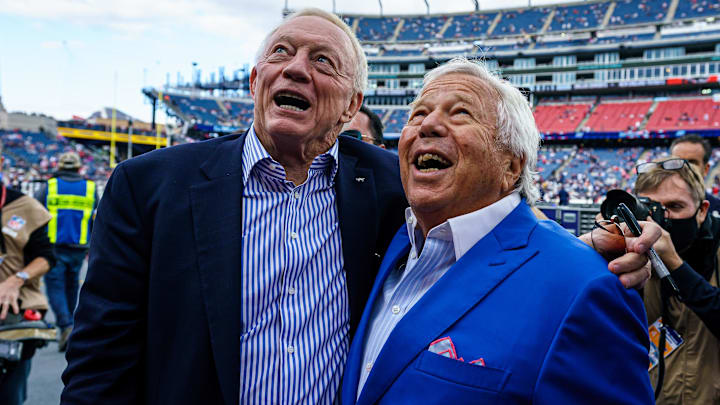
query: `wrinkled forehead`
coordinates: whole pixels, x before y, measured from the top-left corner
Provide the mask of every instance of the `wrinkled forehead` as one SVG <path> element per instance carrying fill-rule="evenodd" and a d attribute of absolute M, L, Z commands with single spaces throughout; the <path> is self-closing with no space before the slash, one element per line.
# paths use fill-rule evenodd
<path fill-rule="evenodd" d="M 449 73 L 444 75 L 440 76 L 425 84 L 421 91 L 420 95 L 414 104 L 420 104 L 432 98 L 445 98 L 449 100 L 463 101 L 472 104 L 481 103 L 483 104 L 496 103 L 499 97 L 497 90 L 492 87 L 487 81 L 473 75 L 465 73 Z"/>
<path fill-rule="evenodd" d="M 264 51 L 266 54 L 273 45 L 281 41 L 291 42 L 294 46 L 309 46 L 315 48 L 324 48 L 336 52 L 344 58 L 348 59 L 346 63 L 350 63 L 352 56 L 352 45 L 346 33 L 338 26 L 326 19 L 318 16 L 299 16 L 284 22 L 269 36 Z"/>
<path fill-rule="evenodd" d="M 450 105 L 456 103 L 461 103 L 465 104 L 479 115 L 489 120 L 495 120 L 497 116 L 497 108 L 500 98 L 500 93 L 485 80 L 473 75 L 464 73 L 449 73 L 438 77 L 427 83 L 423 88 L 418 98 L 412 104 L 412 110 L 424 106 L 435 106 Z"/>

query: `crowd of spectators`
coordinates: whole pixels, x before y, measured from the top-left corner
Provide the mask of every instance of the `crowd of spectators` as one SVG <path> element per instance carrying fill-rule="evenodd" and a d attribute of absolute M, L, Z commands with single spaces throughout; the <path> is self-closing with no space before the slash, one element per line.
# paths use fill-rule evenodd
<path fill-rule="evenodd" d="M 440 16 L 424 17 L 406 18 L 397 38 L 398 41 L 434 40 L 440 38 L 440 31 L 443 27 L 448 19 L 448 16 Z"/>
<path fill-rule="evenodd" d="M 680 0 L 675 13 L 675 18 L 678 19 L 701 17 L 716 15 L 720 14 L 720 3 L 716 0 Z"/>
<path fill-rule="evenodd" d="M 553 10 L 550 8 L 534 8 L 532 9 L 523 9 L 508 11 L 504 12 L 501 19 L 491 35 L 495 36 L 502 35 L 515 35 L 535 33 L 539 31 L 543 26 L 548 16 Z"/>
<path fill-rule="evenodd" d="M 458 15 L 454 16 L 450 24 L 443 35 L 445 39 L 470 38 L 477 38 L 485 36 L 491 24 L 497 16 L 497 13 L 478 14 L 472 13 L 474 14 L 462 15 Z"/>
<path fill-rule="evenodd" d="M 385 126 L 384 133 L 401 133 L 403 128 L 407 122 L 409 117 L 409 109 L 401 108 L 392 111 L 384 124 Z"/>
<path fill-rule="evenodd" d="M 563 31 L 585 29 L 594 28 L 600 25 L 608 9 L 610 2 L 602 2 L 583 5 L 578 5 L 559 7 L 555 8 L 555 14 L 552 22 L 548 29 L 550 31 Z"/>
<path fill-rule="evenodd" d="M 381 17 L 377 18 L 371 17 L 364 17 L 359 20 L 357 28 L 356 35 L 360 41 L 388 41 L 392 36 L 401 19 L 397 17 Z"/>
<path fill-rule="evenodd" d="M 635 173 L 634 169 L 638 162 L 649 160 L 645 155 L 652 156 L 655 149 L 651 150 L 649 154 L 642 147 L 618 148 L 588 148 L 573 146 L 561 148 L 554 147 L 541 149 L 538 159 L 538 173 L 535 178 L 541 188 L 541 203 L 558 203 L 560 189 L 564 189 L 569 194 L 571 203 L 600 203 L 605 197 L 607 191 L 618 188 L 630 191 L 634 183 Z M 662 149 L 658 147 L 657 154 Z"/>
<path fill-rule="evenodd" d="M 96 150 L 88 146 L 62 138 L 55 139 L 40 133 L 36 133 L 13 131 L 0 131 L 0 139 L 3 145 L 3 154 L 5 158 L 3 170 L 3 181 L 10 186 L 28 192 L 34 181 L 42 181 L 52 176 L 57 167 L 57 159 L 61 153 L 72 150 L 78 153 L 83 163 L 80 173 L 95 181 L 103 188 L 111 172 L 107 152 Z"/>
<path fill-rule="evenodd" d="M 611 25 L 625 25 L 651 22 L 656 21 L 661 21 L 666 17 L 671 0 L 619 0 L 611 17 L 609 23 Z M 687 0 L 681 0 L 681 3 Z"/>

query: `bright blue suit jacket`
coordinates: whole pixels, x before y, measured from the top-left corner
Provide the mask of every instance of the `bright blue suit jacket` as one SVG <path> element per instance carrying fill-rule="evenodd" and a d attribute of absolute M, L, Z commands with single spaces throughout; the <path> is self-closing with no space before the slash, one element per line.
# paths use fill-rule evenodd
<path fill-rule="evenodd" d="M 357 404 L 410 404 L 650 404 L 654 403 L 648 372 L 648 341 L 645 311 L 638 292 L 625 289 L 598 254 L 553 222 L 537 220 L 526 203 L 522 203 L 460 259 L 405 315 L 389 336 L 374 365 Z M 353 342 L 345 374 L 342 395 L 343 404 L 354 405 L 362 362 L 363 346 L 373 305 L 388 275 L 409 252 L 407 231 L 404 226 L 391 242 Z M 428 344 L 447 335 L 452 339 L 458 354 L 465 362 L 444 357 L 428 351 Z M 477 358 L 484 358 L 485 367 L 468 363 Z"/>

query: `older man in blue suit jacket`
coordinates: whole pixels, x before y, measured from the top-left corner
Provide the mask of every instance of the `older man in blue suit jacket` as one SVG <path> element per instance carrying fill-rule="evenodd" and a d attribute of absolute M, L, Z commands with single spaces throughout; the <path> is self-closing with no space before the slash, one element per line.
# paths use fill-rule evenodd
<path fill-rule="evenodd" d="M 397 233 L 387 252 L 351 349 L 342 392 L 344 404 L 440 404 L 647 404 L 654 403 L 648 374 L 647 324 L 638 292 L 626 290 L 608 270 L 602 257 L 556 224 L 535 219 L 528 204 L 538 195 L 531 178 L 540 138 L 526 100 L 516 88 L 490 74 L 482 65 L 457 59 L 429 73 L 399 143 L 401 177 L 411 207 L 406 210 L 407 225 Z"/>

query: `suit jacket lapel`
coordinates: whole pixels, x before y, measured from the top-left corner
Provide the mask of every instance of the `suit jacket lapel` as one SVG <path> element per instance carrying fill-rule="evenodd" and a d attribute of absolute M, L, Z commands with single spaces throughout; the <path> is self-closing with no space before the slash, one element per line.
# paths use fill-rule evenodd
<path fill-rule="evenodd" d="M 357 404 L 374 404 L 390 386 L 402 371 L 434 340 L 477 304 L 517 269 L 536 254 L 538 250 L 526 248 L 528 239 L 537 222 L 527 205 L 523 202 L 490 233 L 483 238 L 454 265 L 412 308 L 395 327 L 382 349 L 367 380 Z"/>
<path fill-rule="evenodd" d="M 377 200 L 373 173 L 371 169 L 358 167 L 358 158 L 343 151 L 342 144 L 342 137 L 340 137 L 339 167 L 335 182 L 336 192 L 336 200 L 341 236 L 342 248 L 350 308 L 350 336 L 353 336 L 374 281 L 374 272 L 372 256 L 375 252 L 375 242 L 378 230 L 377 217 Z"/>
<path fill-rule="evenodd" d="M 391 271 L 397 267 L 399 261 L 407 256 L 410 249 L 410 245 L 406 229 L 403 227 L 398 232 L 388 247 L 387 252 L 380 268 L 371 293 L 366 305 L 356 334 L 352 341 L 342 385 L 342 402 L 345 404 L 354 404 L 357 397 L 357 388 L 359 380 L 365 337 L 372 312 L 373 305 L 384 284 L 384 283 Z"/>
<path fill-rule="evenodd" d="M 238 403 L 239 397 L 239 346 L 241 330 L 241 289 L 242 207 L 243 184 L 242 177 L 242 152 L 246 134 L 235 140 L 219 144 L 215 151 L 201 168 L 208 180 L 194 185 L 190 188 L 191 209 L 198 256 L 198 265 L 201 283 L 209 326 L 210 338 L 220 386 L 226 404 Z"/>

